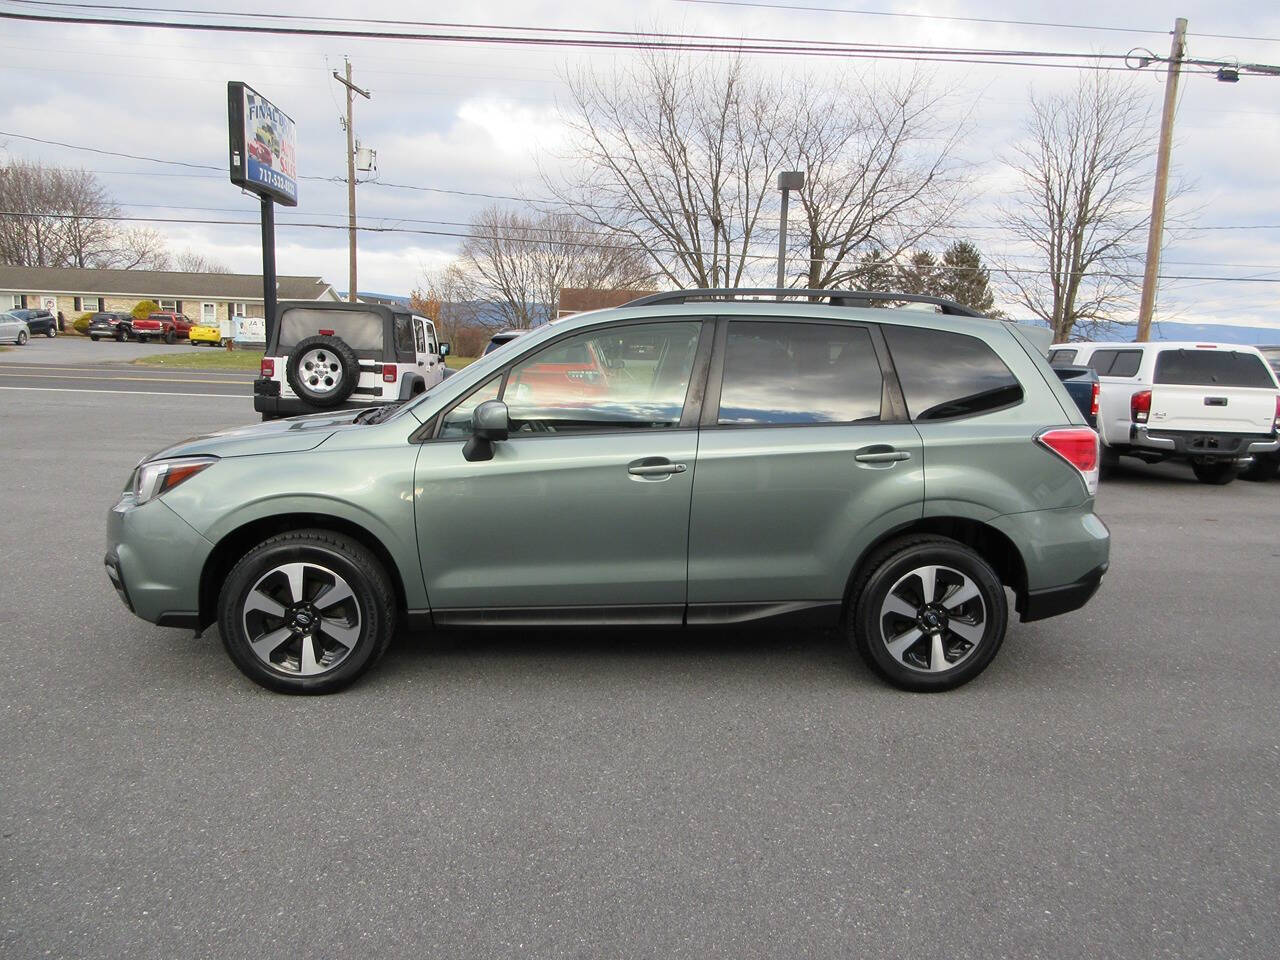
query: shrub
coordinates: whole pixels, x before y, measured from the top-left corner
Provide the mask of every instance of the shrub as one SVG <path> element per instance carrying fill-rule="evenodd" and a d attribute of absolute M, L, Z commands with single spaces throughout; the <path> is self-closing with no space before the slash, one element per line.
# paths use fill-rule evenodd
<path fill-rule="evenodd" d="M 94 313 L 92 312 L 87 312 L 81 314 L 73 323 L 73 329 L 78 333 L 85 335 L 88 333 L 89 326 Z"/>
<path fill-rule="evenodd" d="M 144 319 L 152 313 L 159 310 L 159 306 L 154 300 L 143 300 L 136 304 L 131 312 L 134 319 Z"/>

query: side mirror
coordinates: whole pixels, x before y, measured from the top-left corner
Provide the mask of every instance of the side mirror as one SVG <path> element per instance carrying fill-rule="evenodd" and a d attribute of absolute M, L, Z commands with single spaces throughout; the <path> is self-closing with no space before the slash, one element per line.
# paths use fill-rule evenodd
<path fill-rule="evenodd" d="M 442 358 L 447 357 L 450 353 L 450 344 L 447 342 L 440 342 L 438 345 L 438 356 Z"/>
<path fill-rule="evenodd" d="M 473 435 L 463 447 L 463 457 L 469 462 L 487 461 L 493 458 L 493 442 L 507 440 L 509 433 L 509 416 L 506 404 L 496 400 L 490 400 L 478 405 L 472 413 Z"/>

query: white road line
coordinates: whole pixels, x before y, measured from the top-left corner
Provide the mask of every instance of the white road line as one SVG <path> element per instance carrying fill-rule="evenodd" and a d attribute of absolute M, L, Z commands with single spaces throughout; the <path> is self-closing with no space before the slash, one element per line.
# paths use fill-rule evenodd
<path fill-rule="evenodd" d="M 7 371 L 0 368 L 0 377 L 73 380 L 160 382 L 197 383 L 235 385 L 248 384 L 248 379 L 235 380 L 227 379 L 216 380 L 197 378 L 125 376 L 100 374 L 85 376 L 56 373 L 39 373 L 24 371 Z"/>
<path fill-rule="evenodd" d="M 115 394 L 133 396 L 166 396 L 232 399 L 243 400 L 249 399 L 249 394 L 205 393 L 196 393 L 157 391 L 96 389 L 88 388 L 57 388 L 0 386 L 0 390 L 34 392 L 54 392 Z"/>

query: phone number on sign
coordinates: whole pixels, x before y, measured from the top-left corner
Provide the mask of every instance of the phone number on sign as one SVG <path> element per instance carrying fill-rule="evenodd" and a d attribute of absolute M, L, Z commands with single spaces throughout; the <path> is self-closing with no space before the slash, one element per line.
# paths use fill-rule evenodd
<path fill-rule="evenodd" d="M 258 165 L 254 171 L 257 181 L 291 197 L 296 196 L 296 184 L 289 178 L 273 170 Z"/>

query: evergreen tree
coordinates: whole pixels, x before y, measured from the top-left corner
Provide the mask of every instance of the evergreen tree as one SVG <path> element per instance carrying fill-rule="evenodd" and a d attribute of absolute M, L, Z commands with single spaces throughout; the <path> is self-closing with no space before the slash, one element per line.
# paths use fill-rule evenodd
<path fill-rule="evenodd" d="M 862 291 L 875 292 L 888 292 L 895 289 L 895 268 L 891 261 L 886 258 L 880 250 L 874 249 L 859 256 L 856 268 L 852 276 L 851 288 Z"/>
<path fill-rule="evenodd" d="M 927 251 L 916 251 L 910 258 L 907 264 L 898 268 L 898 286 L 900 291 L 909 294 L 939 296 L 942 276 L 939 270 L 937 261 L 933 254 Z"/>
<path fill-rule="evenodd" d="M 990 287 L 990 272 L 983 264 L 981 255 L 977 247 L 969 241 L 960 240 L 952 243 L 944 252 L 942 259 L 942 270 L 938 272 L 937 294 L 991 316 L 1002 316 L 994 307 L 995 299 Z"/>

